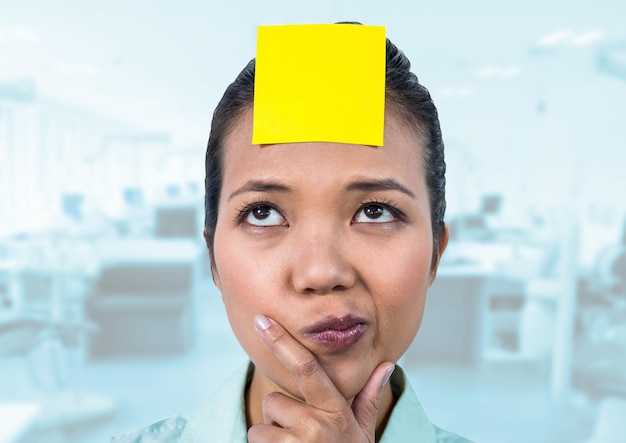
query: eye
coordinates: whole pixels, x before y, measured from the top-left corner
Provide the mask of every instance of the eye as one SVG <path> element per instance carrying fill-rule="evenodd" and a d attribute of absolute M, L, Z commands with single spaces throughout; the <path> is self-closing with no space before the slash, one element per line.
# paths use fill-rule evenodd
<path fill-rule="evenodd" d="M 243 219 L 247 223 L 254 226 L 274 226 L 285 225 L 286 222 L 282 214 L 275 208 L 267 204 L 259 204 L 244 210 L 242 215 L 244 215 Z"/>
<path fill-rule="evenodd" d="M 392 222 L 396 220 L 395 216 L 390 209 L 380 204 L 371 203 L 363 206 L 357 213 L 354 218 L 354 223 L 385 223 Z"/>

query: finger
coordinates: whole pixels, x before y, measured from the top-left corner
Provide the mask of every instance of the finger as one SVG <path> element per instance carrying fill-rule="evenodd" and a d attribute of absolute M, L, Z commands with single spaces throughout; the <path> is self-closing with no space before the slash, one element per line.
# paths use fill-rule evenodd
<path fill-rule="evenodd" d="M 267 424 L 256 424 L 249 428 L 247 433 L 248 441 L 250 443 L 272 443 L 289 441 L 287 436 L 291 436 L 290 431 L 279 427 Z"/>
<path fill-rule="evenodd" d="M 256 315 L 255 324 L 257 332 L 276 356 L 294 377 L 304 399 L 307 403 L 317 408 L 328 411 L 337 411 L 345 407 L 346 403 L 344 399 L 312 353 L 292 336 L 277 322 L 262 315 Z"/>
<path fill-rule="evenodd" d="M 277 425 L 284 428 L 290 428 L 296 423 L 301 422 L 303 417 L 307 417 L 307 404 L 279 392 L 272 392 L 264 397 L 262 404 L 262 410 L 265 424 Z"/>
<path fill-rule="evenodd" d="M 355 398 L 352 404 L 352 408 L 355 418 L 365 432 L 371 437 L 369 441 L 374 441 L 375 428 L 377 420 L 378 411 L 381 401 L 384 388 L 396 367 L 392 362 L 383 362 L 374 371 L 363 388 Z"/>

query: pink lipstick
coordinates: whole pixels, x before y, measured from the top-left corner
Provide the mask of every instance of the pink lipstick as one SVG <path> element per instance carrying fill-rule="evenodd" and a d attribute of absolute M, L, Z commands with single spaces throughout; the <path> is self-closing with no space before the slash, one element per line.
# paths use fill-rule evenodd
<path fill-rule="evenodd" d="M 334 317 L 328 317 L 304 329 L 304 335 L 315 343 L 324 347 L 334 350 L 344 350 L 358 342 L 365 332 L 368 323 L 363 319 L 358 316 L 348 315 L 340 318 Z"/>

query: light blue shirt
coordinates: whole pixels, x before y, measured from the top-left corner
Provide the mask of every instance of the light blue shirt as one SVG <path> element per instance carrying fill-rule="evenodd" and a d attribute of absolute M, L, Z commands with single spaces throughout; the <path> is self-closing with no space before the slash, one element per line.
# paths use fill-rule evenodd
<path fill-rule="evenodd" d="M 249 363 L 242 366 L 223 383 L 192 413 L 179 415 L 164 419 L 144 428 L 114 437 L 110 443 L 236 443 L 247 442 L 247 429 L 244 406 L 244 398 L 245 390 L 251 379 L 254 367 Z M 424 443 L 465 443 L 469 440 L 441 429 L 432 424 L 427 417 L 413 389 L 401 368 L 397 366 L 390 380 L 391 386 L 397 400 L 379 443 L 415 442 Z"/>

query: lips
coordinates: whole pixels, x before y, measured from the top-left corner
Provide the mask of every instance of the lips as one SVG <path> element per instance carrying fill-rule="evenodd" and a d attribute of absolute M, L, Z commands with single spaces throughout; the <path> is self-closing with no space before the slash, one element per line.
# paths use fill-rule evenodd
<path fill-rule="evenodd" d="M 345 350 L 358 342 L 365 332 L 367 328 L 367 322 L 363 319 L 357 316 L 351 315 L 347 315 L 342 317 L 328 317 L 308 327 L 303 330 L 304 335 L 316 344 L 334 351 Z"/>

